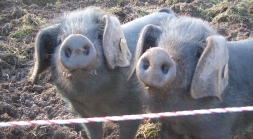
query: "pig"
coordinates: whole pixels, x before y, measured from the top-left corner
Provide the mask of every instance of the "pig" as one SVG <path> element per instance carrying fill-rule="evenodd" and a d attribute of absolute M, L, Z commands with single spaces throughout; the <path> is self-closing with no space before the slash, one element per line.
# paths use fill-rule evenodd
<path fill-rule="evenodd" d="M 52 78 L 58 92 L 82 118 L 93 117 L 108 116 L 143 113 L 142 105 L 139 99 L 140 90 L 136 89 L 135 84 L 127 79 L 134 53 L 140 31 L 146 25 L 151 24 L 158 25 L 160 20 L 175 17 L 174 12 L 168 8 L 163 8 L 149 15 L 137 19 L 128 23 L 121 25 L 118 19 L 114 16 L 97 7 L 86 7 L 86 9 L 69 12 L 54 22 L 54 24 L 38 32 L 35 43 L 35 63 L 30 80 L 33 84 L 37 82 L 39 75 L 48 68 L 52 74 Z M 129 139 L 134 138 L 140 123 L 139 119 L 134 121 L 123 121 L 119 122 L 120 139 Z M 89 139 L 98 139 L 103 138 L 103 134 L 102 123 L 89 123 L 84 126 Z"/>
<path fill-rule="evenodd" d="M 219 108 L 230 107 L 253 106 L 253 39 L 234 41 L 228 41 L 204 21 L 197 18 L 181 16 L 183 17 L 173 18 L 169 21 L 165 20 L 159 25 L 146 25 L 141 32 L 137 45 L 132 67 L 132 71 L 129 78 L 133 75 L 137 75 L 139 82 L 139 86 L 145 90 L 141 96 L 147 104 L 150 112 L 165 112 L 191 110 Z M 234 134 L 238 134 L 249 129 L 253 122 L 253 112 L 243 112 L 241 113 L 231 113 L 203 115 L 187 116 L 169 117 L 161 119 L 162 125 L 162 138 L 171 139 L 180 139 L 184 138 L 201 139 L 232 139 Z"/>

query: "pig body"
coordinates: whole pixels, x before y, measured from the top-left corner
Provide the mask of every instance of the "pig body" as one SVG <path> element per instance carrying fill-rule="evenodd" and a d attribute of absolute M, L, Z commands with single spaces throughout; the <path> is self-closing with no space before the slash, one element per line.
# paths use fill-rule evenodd
<path fill-rule="evenodd" d="M 68 101 L 74 110 L 82 117 L 94 117 L 133 114 L 142 113 L 142 105 L 139 99 L 140 92 L 134 89 L 134 84 L 127 81 L 127 75 L 132 57 L 131 57 L 138 38 L 138 34 L 145 25 L 150 24 L 158 24 L 159 20 L 174 16 L 173 12 L 169 13 L 170 10 L 165 8 L 160 11 L 136 20 L 121 26 L 117 18 L 107 14 L 99 8 L 90 7 L 83 10 L 71 12 L 66 14 L 54 25 L 44 29 L 39 32 L 36 39 L 35 54 L 36 61 L 31 81 L 35 83 L 40 73 L 49 67 L 51 67 L 52 76 L 58 92 Z M 140 121 L 125 121 L 119 122 L 120 128 L 120 134 L 119 138 L 123 138 L 130 139 L 135 137 Z M 103 138 L 102 123 L 90 123 L 84 125 L 89 137 L 93 139 Z M 132 51 L 128 51 L 130 47 Z"/>
<path fill-rule="evenodd" d="M 245 40 L 232 42 L 228 42 L 225 38 L 219 35 L 205 23 L 198 19 L 186 17 L 179 18 L 174 18 L 169 21 L 163 23 L 159 26 L 148 25 L 143 30 L 140 35 L 135 57 L 136 73 L 141 84 L 146 91 L 144 95 L 151 112 L 161 112 L 219 108 L 230 107 L 253 106 L 253 65 L 251 61 L 253 61 L 253 40 Z M 241 113 L 211 114 L 207 115 L 183 116 L 162 119 L 162 138 L 180 139 L 186 136 L 195 139 L 232 139 L 233 135 L 249 129 L 253 122 L 253 112 L 243 112 Z"/>

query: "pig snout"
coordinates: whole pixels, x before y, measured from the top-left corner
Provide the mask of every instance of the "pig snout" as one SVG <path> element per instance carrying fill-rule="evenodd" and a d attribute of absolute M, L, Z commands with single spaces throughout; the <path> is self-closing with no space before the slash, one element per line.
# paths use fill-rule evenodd
<path fill-rule="evenodd" d="M 91 68 L 95 64 L 96 56 L 96 51 L 93 44 L 92 43 L 88 38 L 80 34 L 73 34 L 69 36 L 63 41 L 63 42 L 60 49 L 60 61 L 65 68 L 69 70 L 87 69 L 87 70 Z"/>
<path fill-rule="evenodd" d="M 136 72 L 138 79 L 148 87 L 154 87 L 158 88 L 163 87 L 167 85 L 173 81 L 176 75 L 176 67 L 174 62 L 166 51 L 161 48 L 157 47 L 156 48 L 152 48 L 146 51 L 140 58 L 137 64 Z"/>

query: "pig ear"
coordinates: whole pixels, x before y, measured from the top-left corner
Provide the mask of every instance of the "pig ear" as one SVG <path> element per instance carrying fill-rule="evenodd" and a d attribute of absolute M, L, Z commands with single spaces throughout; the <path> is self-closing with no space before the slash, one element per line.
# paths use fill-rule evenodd
<path fill-rule="evenodd" d="M 33 72 L 30 78 L 30 82 L 33 84 L 35 84 L 37 83 L 38 75 L 50 66 L 50 60 L 51 56 L 54 52 L 57 44 L 57 36 L 59 32 L 59 25 L 53 25 L 42 30 L 37 34 L 35 44 L 35 54 L 34 56 L 35 60 L 35 64 L 33 70 Z"/>
<path fill-rule="evenodd" d="M 197 64 L 193 77 L 191 85 L 191 97 L 194 99 L 211 96 L 216 97 L 221 100 L 221 94 L 227 86 L 228 84 L 228 64 L 229 56 L 227 46 L 227 42 L 225 38 L 221 36 L 215 35 L 211 36 L 206 39 L 207 45 L 200 58 Z"/>
<path fill-rule="evenodd" d="M 130 79 L 132 77 L 135 72 L 136 65 L 139 59 L 143 53 L 147 50 L 152 47 L 157 47 L 158 43 L 158 41 L 162 32 L 161 28 L 158 26 L 153 25 L 149 24 L 151 25 L 146 25 L 142 30 L 141 32 L 138 40 L 136 49 L 133 64 L 132 70 L 129 77 L 127 78 Z"/>
<path fill-rule="evenodd" d="M 110 69 L 114 69 L 116 67 L 125 67 L 130 65 L 131 53 L 128 48 L 123 32 L 121 25 L 119 21 L 116 17 L 106 15 L 103 17 L 105 20 L 105 28 L 103 36 L 103 44 L 104 54 L 108 65 Z"/>

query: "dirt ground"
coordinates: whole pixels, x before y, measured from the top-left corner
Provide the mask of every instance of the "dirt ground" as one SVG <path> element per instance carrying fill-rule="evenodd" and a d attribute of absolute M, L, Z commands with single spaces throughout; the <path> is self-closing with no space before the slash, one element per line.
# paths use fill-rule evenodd
<path fill-rule="evenodd" d="M 201 18 L 207 21 L 223 35 L 229 40 L 239 40 L 253 38 L 253 0 L 247 0 L 230 1 L 208 0 L 140 0 L 132 0 L 128 1 L 120 0 L 74 0 L 70 2 L 70 0 L 0 0 L 0 122 L 27 120 L 62 119 L 76 118 L 78 116 L 72 112 L 64 101 L 60 98 L 51 82 L 51 78 L 50 73 L 46 73 L 40 77 L 39 85 L 31 85 L 27 80 L 31 73 L 31 69 L 34 63 L 33 58 L 34 48 L 34 40 L 36 33 L 52 19 L 59 16 L 62 12 L 83 8 L 89 6 L 99 6 L 103 8 L 108 9 L 120 19 L 121 23 L 125 23 L 137 18 L 155 11 L 162 7 L 169 7 L 175 11 L 180 17 L 184 15 Z M 52 125 L 40 126 L 0 127 L 0 138 L 3 139 L 68 139 L 83 139 L 87 138 L 81 124 L 74 124 L 72 125 Z M 159 125 L 153 121 L 145 121 L 138 132 L 136 138 L 145 139 L 155 139 L 159 138 Z M 118 127 L 112 123 L 106 123 L 105 128 L 104 138 L 110 139 L 118 137 Z M 242 137 L 235 135 L 235 138 L 239 138 L 243 139 L 250 138 L 248 134 L 244 133 Z"/>

